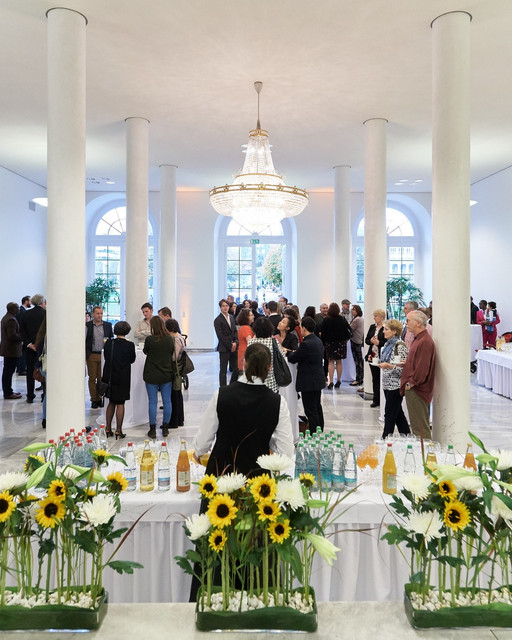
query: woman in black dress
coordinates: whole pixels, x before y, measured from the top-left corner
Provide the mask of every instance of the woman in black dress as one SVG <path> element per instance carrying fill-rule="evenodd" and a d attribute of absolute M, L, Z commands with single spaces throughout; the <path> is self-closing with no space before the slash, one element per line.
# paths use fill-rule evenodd
<path fill-rule="evenodd" d="M 347 341 L 351 335 L 349 324 L 341 314 L 339 305 L 336 303 L 331 303 L 328 308 L 327 315 L 323 320 L 320 332 L 322 341 L 324 345 L 325 354 L 328 359 L 328 374 L 329 380 L 328 389 L 339 388 L 341 384 L 343 360 L 346 359 L 347 351 Z M 334 372 L 335 366 L 337 377 L 336 385 L 334 383 Z"/>
<path fill-rule="evenodd" d="M 112 431 L 112 422 L 115 412 L 116 420 L 115 438 L 124 438 L 126 434 L 122 433 L 122 426 L 125 411 L 124 402 L 130 399 L 131 373 L 131 364 L 136 360 L 135 344 L 126 340 L 126 335 L 131 331 L 131 326 L 126 321 L 120 321 L 115 324 L 113 331 L 117 338 L 107 340 L 104 347 L 105 362 L 102 377 L 102 381 L 110 384 L 106 395 L 109 399 L 109 403 L 106 409 L 106 436 L 115 435 Z"/>

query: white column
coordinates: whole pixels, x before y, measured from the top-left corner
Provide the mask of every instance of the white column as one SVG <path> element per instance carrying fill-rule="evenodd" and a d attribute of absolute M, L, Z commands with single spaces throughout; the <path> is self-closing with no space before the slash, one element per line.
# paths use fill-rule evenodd
<path fill-rule="evenodd" d="M 169 306 L 175 318 L 178 314 L 176 289 L 177 222 L 176 183 L 176 173 L 177 167 L 173 165 L 160 165 L 160 187 L 161 211 L 159 250 L 160 278 L 160 306 Z"/>
<path fill-rule="evenodd" d="M 126 229 L 126 275 L 125 280 L 126 302 L 126 319 L 132 327 L 132 337 L 137 321 L 142 320 L 141 305 L 148 301 L 148 190 L 149 186 L 148 171 L 148 136 L 149 122 L 146 118 L 134 117 L 126 118 L 127 144 L 127 151 L 126 200 L 127 206 Z"/>
<path fill-rule="evenodd" d="M 56 438 L 71 427 L 82 428 L 85 422 L 85 336 L 84 332 L 85 288 L 85 157 L 86 103 L 85 95 L 86 69 L 85 39 L 87 19 L 76 11 L 60 8 L 51 8 L 47 13 L 48 27 L 48 102 L 47 147 L 47 192 L 48 196 L 47 229 L 47 438 Z"/>
<path fill-rule="evenodd" d="M 470 333 L 468 309 L 470 294 L 470 57 L 470 14 L 463 12 L 452 12 L 440 16 L 432 22 L 433 50 L 433 149 L 432 191 L 433 283 L 434 336 L 437 352 L 437 360 L 435 381 L 433 438 L 445 443 L 451 442 L 460 451 L 464 450 L 470 421 L 470 374 L 467 357 L 461 355 L 469 353 Z"/>
<path fill-rule="evenodd" d="M 376 118 L 364 122 L 366 129 L 365 187 L 364 202 L 365 215 L 364 230 L 364 304 L 365 336 L 369 327 L 373 322 L 373 310 L 386 308 L 386 284 L 388 268 L 387 261 L 386 208 L 386 119 Z M 364 379 L 365 393 L 372 393 L 372 380 L 368 365 L 365 363 L 365 374 Z"/>
<path fill-rule="evenodd" d="M 350 165 L 334 166 L 335 179 L 334 186 L 334 300 L 340 305 L 342 299 L 347 298 L 352 300 L 353 292 L 351 277 L 351 266 L 352 262 L 351 249 L 350 192 Z"/>

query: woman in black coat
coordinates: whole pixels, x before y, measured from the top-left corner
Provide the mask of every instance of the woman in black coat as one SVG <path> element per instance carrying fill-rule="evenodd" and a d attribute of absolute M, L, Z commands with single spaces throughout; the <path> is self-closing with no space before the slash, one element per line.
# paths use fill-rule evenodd
<path fill-rule="evenodd" d="M 325 355 L 328 360 L 328 374 L 329 380 L 328 389 L 339 388 L 341 385 L 343 359 L 346 359 L 347 351 L 347 341 L 351 338 L 351 333 L 349 325 L 345 318 L 340 313 L 340 306 L 336 303 L 331 303 L 328 308 L 327 315 L 324 319 L 321 326 L 320 332 L 325 351 Z M 334 370 L 336 366 L 337 380 L 334 385 Z"/>
<path fill-rule="evenodd" d="M 282 349 L 286 351 L 295 351 L 299 345 L 299 341 L 295 330 L 296 324 L 295 320 L 291 316 L 286 316 L 278 323 L 277 328 L 279 331 L 280 340 Z"/>
<path fill-rule="evenodd" d="M 131 326 L 126 321 L 118 321 L 114 327 L 114 334 L 118 337 L 114 339 L 110 338 L 106 342 L 104 348 L 105 361 L 102 378 L 103 382 L 109 383 L 109 388 L 106 395 L 109 399 L 109 403 L 106 409 L 106 436 L 114 435 L 112 431 L 112 422 L 115 412 L 116 418 L 116 439 L 125 437 L 122 428 L 125 411 L 124 402 L 130 399 L 131 375 L 131 365 L 136 359 L 135 344 L 126 340 L 126 335 L 131 331 Z"/>
<path fill-rule="evenodd" d="M 369 363 L 372 376 L 373 394 L 373 401 L 370 407 L 376 407 L 380 406 L 380 368 L 371 364 L 374 360 L 378 360 L 380 356 L 380 351 L 386 340 L 384 336 L 384 322 L 386 318 L 385 310 L 378 309 L 373 312 L 373 316 L 375 323 L 370 326 L 365 339 L 365 343 L 370 346 L 365 358 Z"/>

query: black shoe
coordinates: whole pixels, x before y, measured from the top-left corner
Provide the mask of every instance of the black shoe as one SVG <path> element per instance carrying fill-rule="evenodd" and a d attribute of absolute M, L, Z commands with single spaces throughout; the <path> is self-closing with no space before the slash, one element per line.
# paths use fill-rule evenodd
<path fill-rule="evenodd" d="M 98 402 L 96 401 L 92 401 L 91 404 L 91 409 L 95 409 L 99 408 Z"/>
<path fill-rule="evenodd" d="M 336 389 L 340 388 L 341 384 L 341 382 L 339 381 L 337 381 L 334 386 Z"/>
<path fill-rule="evenodd" d="M 154 439 L 156 439 L 156 425 L 150 425 L 150 428 L 147 434 L 149 438 Z"/>
<path fill-rule="evenodd" d="M 46 429 L 46 419 L 42 419 L 42 428 L 45 429 Z"/>
<path fill-rule="evenodd" d="M 169 433 L 169 426 L 168 424 L 164 424 L 161 426 L 162 432 L 162 437 L 164 438 L 168 437 Z"/>
<path fill-rule="evenodd" d="M 327 390 L 332 390 L 334 386 L 335 385 L 331 382 L 332 383 L 329 383 L 327 388 L 329 389 Z"/>
<path fill-rule="evenodd" d="M 370 406 L 373 408 L 381 406 L 380 405 L 380 403 L 372 402 Z"/>
<path fill-rule="evenodd" d="M 29 398 L 31 397 L 27 397 L 26 402 L 30 404 L 32 404 L 34 399 L 33 397 Z"/>
<path fill-rule="evenodd" d="M 125 433 L 116 431 L 114 435 L 115 435 L 116 442 L 119 437 L 119 439 L 123 439 L 127 436 L 126 435 Z"/>

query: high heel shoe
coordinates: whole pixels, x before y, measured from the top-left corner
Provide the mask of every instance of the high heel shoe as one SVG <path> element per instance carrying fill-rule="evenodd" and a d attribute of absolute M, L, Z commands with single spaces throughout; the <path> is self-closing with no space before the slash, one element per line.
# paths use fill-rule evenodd
<path fill-rule="evenodd" d="M 107 430 L 107 428 L 105 432 L 107 437 L 112 437 L 114 434 L 112 430 Z"/>
<path fill-rule="evenodd" d="M 118 432 L 116 431 L 114 435 L 115 435 L 116 441 L 119 437 L 119 439 L 124 439 L 126 436 L 126 434 L 122 432 Z"/>

